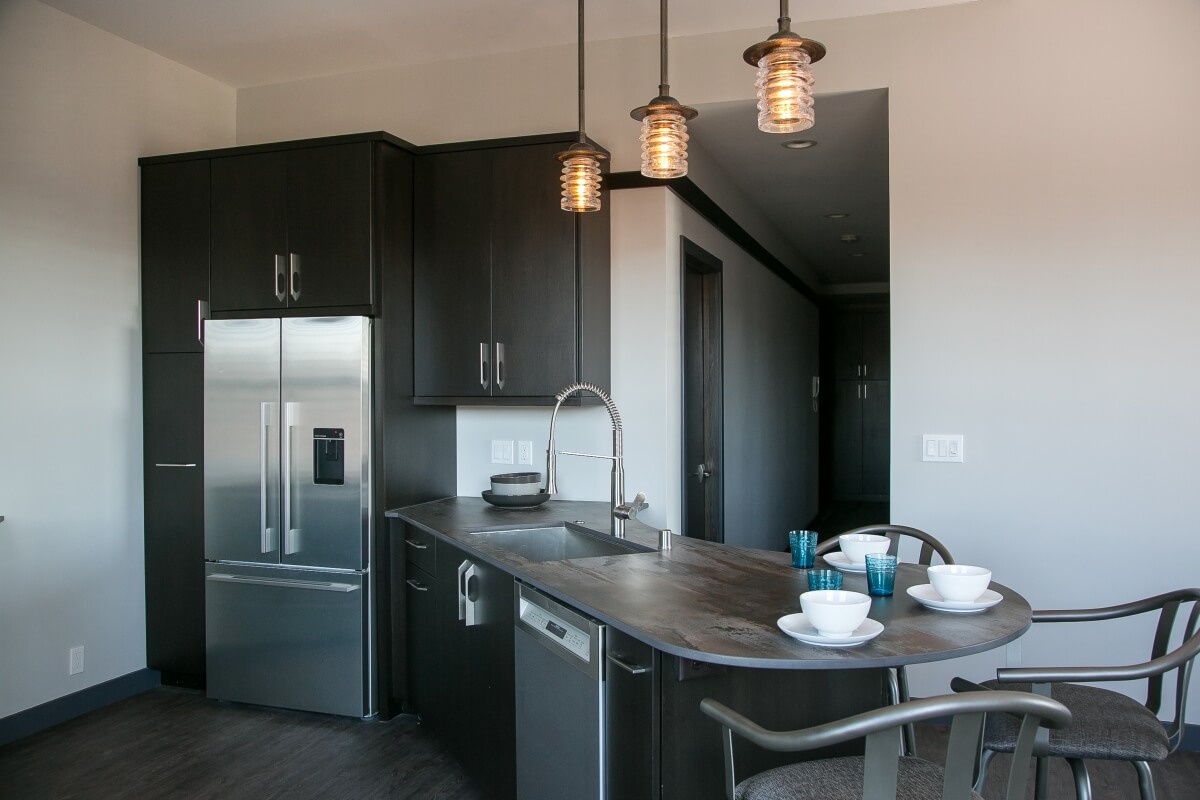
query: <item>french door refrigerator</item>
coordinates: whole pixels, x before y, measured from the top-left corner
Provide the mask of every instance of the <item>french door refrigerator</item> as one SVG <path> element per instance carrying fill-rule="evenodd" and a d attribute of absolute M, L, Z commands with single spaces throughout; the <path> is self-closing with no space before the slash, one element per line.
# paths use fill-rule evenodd
<path fill-rule="evenodd" d="M 371 582 L 371 417 L 370 320 L 361 316 L 207 321 L 205 329 L 204 370 L 205 469 L 204 474 L 207 695 L 211 698 L 360 717 L 374 714 Z"/>

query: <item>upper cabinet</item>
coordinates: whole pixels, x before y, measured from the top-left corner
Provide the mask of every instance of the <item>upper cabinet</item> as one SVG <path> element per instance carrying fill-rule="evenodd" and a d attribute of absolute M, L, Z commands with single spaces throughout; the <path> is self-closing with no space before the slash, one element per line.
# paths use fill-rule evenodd
<path fill-rule="evenodd" d="M 141 172 L 142 300 L 143 348 L 146 353 L 201 352 L 202 319 L 206 318 L 209 294 L 209 162 L 201 160 L 144 165 Z"/>
<path fill-rule="evenodd" d="M 465 149 L 437 148 L 418 157 L 415 184 L 415 392 L 419 402 L 469 404 L 543 404 L 553 402 L 553 394 L 567 384 L 586 379 L 604 386 L 609 384 L 609 218 L 607 196 L 602 211 L 576 215 L 559 209 L 560 165 L 554 156 L 571 144 L 571 138 L 544 141 L 513 140 L 484 143 Z"/>
<path fill-rule="evenodd" d="M 890 373 L 889 315 L 886 310 L 841 312 L 834 317 L 833 340 L 833 378 L 840 380 L 888 380 Z"/>
<path fill-rule="evenodd" d="M 213 312 L 356 306 L 370 306 L 375 301 L 372 235 L 373 165 L 371 141 L 217 157 L 211 160 L 211 277 Z"/>

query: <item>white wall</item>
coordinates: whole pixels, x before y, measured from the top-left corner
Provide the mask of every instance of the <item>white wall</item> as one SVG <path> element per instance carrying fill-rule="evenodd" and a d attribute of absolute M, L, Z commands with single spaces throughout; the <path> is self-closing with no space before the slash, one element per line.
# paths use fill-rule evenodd
<path fill-rule="evenodd" d="M 1200 61 L 1193 39 L 1200 26 L 1200 5 L 1191 0 L 1160 0 L 1139 4 L 1108 0 L 992 0 L 970 4 L 804 25 L 803 33 L 827 43 L 830 55 L 816 67 L 818 92 L 889 88 L 892 288 L 892 492 L 894 521 L 923 527 L 946 541 L 961 560 L 986 564 L 1039 608 L 1110 603 L 1196 582 L 1193 560 L 1198 550 L 1190 506 L 1200 422 L 1192 407 L 1200 391 L 1195 355 L 1200 319 L 1191 307 L 1200 290 L 1197 220 L 1200 209 L 1200 153 L 1192 140 L 1200 122 L 1194 84 Z M 489 59 L 476 85 L 462 62 L 245 90 L 239 94 L 239 141 L 251 141 L 383 126 L 418 143 L 569 129 L 574 123 L 571 97 L 571 49 L 559 48 Z M 589 132 L 613 150 L 615 170 L 636 169 L 636 133 L 626 114 L 654 87 L 653 37 L 589 46 Z M 742 49 L 771 31 L 763 29 L 673 39 L 671 72 L 674 95 L 692 105 L 751 98 L 754 72 L 739 60 Z M 1149 644 L 1062 628 L 1034 632 L 1024 642 L 1025 663 L 1079 660 L 1109 662 L 1142 658 Z M 921 432 L 964 433 L 967 461 L 959 466 L 919 462 Z M 982 678 L 1005 658 L 1002 653 L 916 672 L 916 692 L 940 691 L 951 671 Z M 632 321 L 657 351 L 662 320 L 652 315 Z M 639 307 L 665 308 L 665 296 L 638 298 Z M 642 291 L 671 291 L 653 274 Z M 475 103 L 484 111 L 476 118 L 452 112 Z M 1200 720 L 1200 686 L 1192 699 L 1193 721 Z M 708 189 L 699 163 L 692 177 Z"/>
<path fill-rule="evenodd" d="M 138 156 L 233 144 L 235 105 L 233 90 L 43 5 L 19 0 L 0 4 L 0 286 L 0 422 L 5 427 L 5 456 L 0 464 L 0 604 L 0 718 L 146 666 L 142 535 L 140 321 L 138 286 Z M 85 672 L 68 677 L 68 649 L 85 645 Z"/>

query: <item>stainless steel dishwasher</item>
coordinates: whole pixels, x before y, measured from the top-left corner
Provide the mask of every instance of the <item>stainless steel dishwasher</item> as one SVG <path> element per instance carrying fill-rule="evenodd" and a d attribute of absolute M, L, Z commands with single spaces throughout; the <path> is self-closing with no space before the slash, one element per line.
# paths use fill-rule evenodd
<path fill-rule="evenodd" d="M 514 634 L 515 666 L 517 797 L 521 800 L 605 800 L 605 726 L 604 663 L 606 627 L 532 588 L 518 583 Z"/>

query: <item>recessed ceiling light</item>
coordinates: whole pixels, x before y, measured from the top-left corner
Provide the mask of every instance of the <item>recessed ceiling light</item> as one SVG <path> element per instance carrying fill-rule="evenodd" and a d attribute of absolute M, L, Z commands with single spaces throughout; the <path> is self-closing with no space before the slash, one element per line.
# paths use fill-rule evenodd
<path fill-rule="evenodd" d="M 816 140 L 800 139 L 786 141 L 781 143 L 782 147 L 795 150 L 811 148 L 817 145 Z"/>
<path fill-rule="evenodd" d="M 851 215 L 847 212 L 837 212 L 833 213 L 825 214 L 824 216 L 829 219 L 843 219 L 848 217 Z"/>
<path fill-rule="evenodd" d="M 858 235 L 851 233 L 847 234 L 842 234 L 840 237 L 840 241 L 847 244 L 851 243 L 855 243 L 860 241 Z"/>

